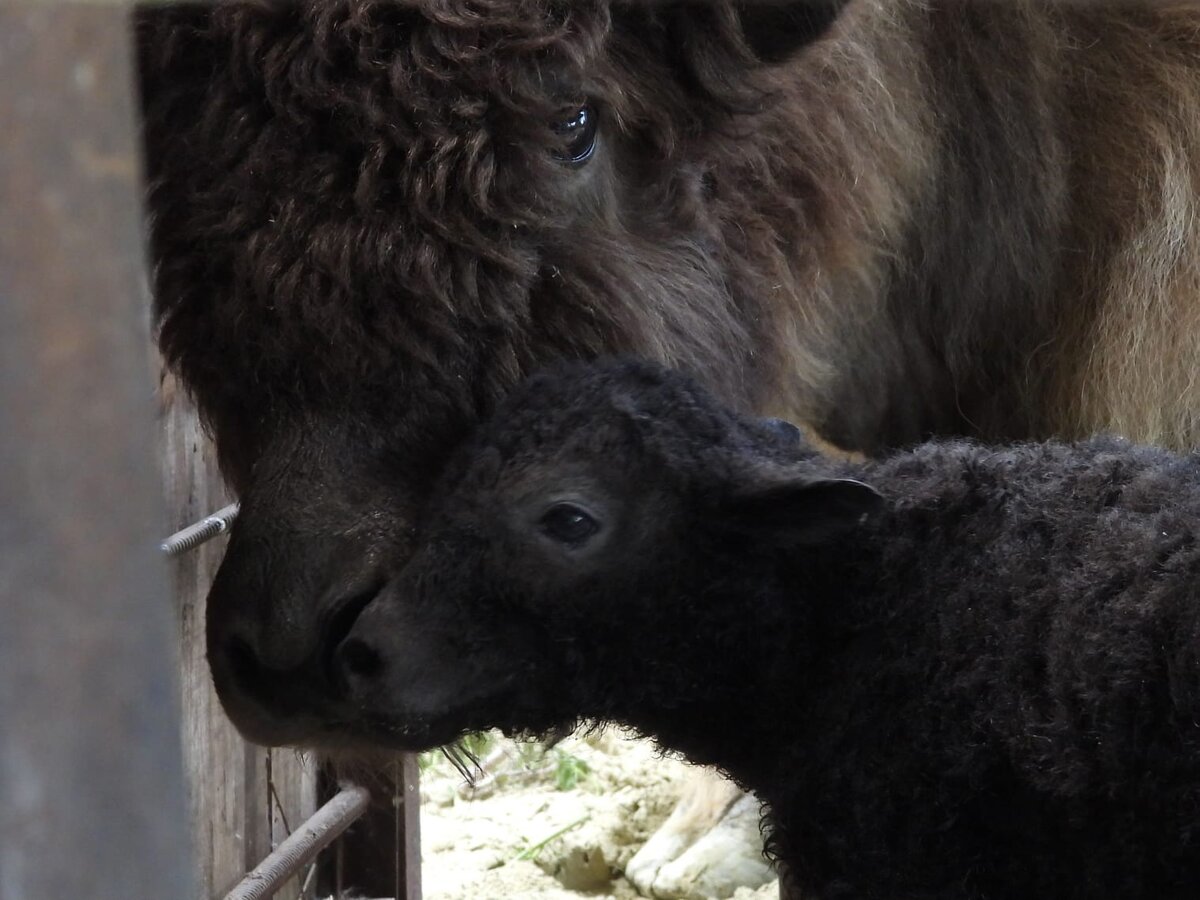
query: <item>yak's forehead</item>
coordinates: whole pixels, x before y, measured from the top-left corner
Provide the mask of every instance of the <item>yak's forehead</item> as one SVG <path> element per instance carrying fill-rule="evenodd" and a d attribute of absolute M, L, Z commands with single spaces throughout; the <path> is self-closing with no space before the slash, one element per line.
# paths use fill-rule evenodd
<path fill-rule="evenodd" d="M 674 469 L 691 479 L 727 467 L 723 460 L 750 455 L 775 445 L 771 434 L 722 404 L 714 395 L 685 374 L 649 361 L 624 358 L 587 363 L 565 363 L 530 378 L 515 389 L 482 429 L 479 447 L 491 448 L 502 462 L 515 462 L 518 466 L 546 464 L 577 468 L 581 462 L 600 469 L 636 465 L 665 471 Z"/>
<path fill-rule="evenodd" d="M 565 107 L 582 100 L 584 74 L 595 65 L 609 27 L 606 5 L 585 0 L 568 3 L 525 0 L 485 3 L 436 0 L 416 3 L 312 0 L 296 5 L 217 7 L 211 24 L 216 44 L 228 43 L 235 71 L 228 73 L 231 112 L 256 114 L 269 124 L 279 161 L 294 169 L 307 163 L 326 197 L 339 178 L 351 179 L 354 200 L 388 208 L 390 199 L 410 204 L 389 212 L 438 213 L 466 196 L 478 221 L 506 214 L 495 202 L 512 197 L 514 184 L 497 194 L 488 183 L 516 149 L 528 157 L 550 148 L 555 137 L 547 126 Z"/>
<path fill-rule="evenodd" d="M 594 0 L 574 0 L 570 3 L 525 0 L 479 3 L 450 0 L 400 3 L 375 0 L 310 1 L 306 3 L 276 5 L 266 9 L 248 4 L 218 5 L 210 20 L 211 39 L 233 45 L 232 61 L 251 90 L 260 79 L 269 79 L 270 99 L 285 113 L 308 117 L 346 107 L 365 108 L 382 118 L 372 122 L 373 126 L 419 135 L 466 123 L 475 124 L 504 112 L 554 112 L 554 105 L 573 100 L 586 73 L 601 55 L 609 29 L 608 5 Z M 295 91 L 303 106 L 290 106 L 287 90 Z"/>
<path fill-rule="evenodd" d="M 660 498 L 668 494 L 692 499 L 717 496 L 751 472 L 766 466 L 789 466 L 811 457 L 811 450 L 769 422 L 739 413 L 686 373 L 646 360 L 625 357 L 560 364 L 528 378 L 516 387 L 461 453 L 459 467 L 450 466 L 445 480 L 468 496 L 479 490 L 524 488 L 531 484 L 553 487 L 572 482 L 605 488 L 620 496 L 640 496 L 649 492 Z"/>
<path fill-rule="evenodd" d="M 308 207 L 369 225 L 374 217 L 408 222 L 481 251 L 480 240 L 489 223 L 508 226 L 528 224 L 556 144 L 553 124 L 585 100 L 588 77 L 603 79 L 600 61 L 610 28 L 607 4 L 593 0 L 550 2 L 543 0 L 384 2 L 377 0 L 309 0 L 303 3 L 233 3 L 142 12 L 141 49 L 151 139 L 159 125 L 167 125 L 195 192 L 237 192 L 245 227 L 267 215 L 275 222 Z M 160 162 L 150 158 L 152 174 Z"/>
<path fill-rule="evenodd" d="M 243 2 L 219 4 L 199 19 L 209 38 L 234 41 L 244 57 L 233 62 L 254 68 L 262 57 L 277 76 L 299 56 L 315 75 L 319 70 L 364 73 L 373 68 L 394 75 L 393 64 L 402 65 L 405 91 L 438 92 L 437 84 L 449 88 L 476 84 L 490 89 L 495 87 L 495 73 L 508 70 L 514 62 L 530 60 L 585 65 L 599 50 L 609 28 L 608 3 L 599 0 L 379 0 L 306 0 L 296 3 Z"/>
<path fill-rule="evenodd" d="M 422 389 L 423 369 L 469 368 L 482 355 L 471 348 L 492 333 L 511 334 L 540 261 L 527 227 L 556 214 L 554 185 L 571 177 L 552 158 L 551 116 L 572 101 L 582 72 L 595 60 L 609 28 L 606 4 L 589 0 L 379 2 L 374 0 L 312 0 L 302 3 L 236 3 L 144 9 L 140 14 L 140 44 L 158 268 L 156 285 L 164 349 L 206 405 L 230 382 L 279 394 L 295 384 L 308 396 L 342 390 L 365 376 L 403 392 Z M 516 351 L 497 346 L 501 374 L 516 372 Z M 398 359 L 413 361 L 399 379 L 389 374 Z"/>

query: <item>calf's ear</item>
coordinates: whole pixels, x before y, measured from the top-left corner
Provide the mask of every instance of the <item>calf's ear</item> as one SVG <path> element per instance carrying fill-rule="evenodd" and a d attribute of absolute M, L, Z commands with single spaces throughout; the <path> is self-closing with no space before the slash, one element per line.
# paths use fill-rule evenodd
<path fill-rule="evenodd" d="M 735 9 L 746 42 L 760 60 L 769 64 L 781 63 L 806 46 L 824 36 L 836 20 L 847 0 L 736 0 Z"/>
<path fill-rule="evenodd" d="M 750 486 L 733 495 L 724 511 L 726 524 L 738 532 L 775 547 L 816 546 L 832 541 L 851 532 L 866 519 L 883 508 L 884 499 L 873 487 L 854 479 L 794 479 Z"/>

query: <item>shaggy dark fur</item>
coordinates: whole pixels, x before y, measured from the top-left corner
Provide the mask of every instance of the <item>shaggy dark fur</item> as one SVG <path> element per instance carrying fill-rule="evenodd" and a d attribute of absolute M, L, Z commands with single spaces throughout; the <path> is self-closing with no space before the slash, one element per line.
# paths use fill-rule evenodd
<path fill-rule="evenodd" d="M 322 685 L 317 663 L 332 612 L 380 568 L 404 563 L 412 517 L 450 449 L 525 374 L 551 360 L 627 351 L 688 370 L 736 408 L 800 419 L 837 444 L 870 452 L 942 432 L 1009 438 L 1114 429 L 1144 440 L 1188 444 L 1200 434 L 1200 243 L 1195 148 L 1200 146 L 1200 12 L 1182 8 L 999 0 L 798 2 L 543 0 L 244 0 L 150 5 L 138 13 L 157 316 L 162 350 L 213 428 L 223 468 L 244 505 L 208 609 L 216 657 L 241 660 L 222 700 L 258 714 L 253 734 L 266 741 L 302 739 L 307 708 L 276 698 L 275 680 Z M 598 125 L 593 152 L 573 165 L 560 160 L 578 142 L 583 105 Z"/>
<path fill-rule="evenodd" d="M 867 465 L 835 462 L 723 408 L 689 380 L 640 363 L 563 367 L 522 386 L 452 462 L 419 529 L 416 554 L 345 626 L 330 666 L 360 738 L 421 750 L 473 728 L 544 729 L 577 719 L 628 724 L 698 762 L 718 765 L 766 801 L 771 846 L 805 896 L 818 900 L 1014 900 L 1018 898 L 1161 900 L 1195 898 L 1200 876 L 1200 455 L 1181 456 L 1112 439 L 993 448 L 965 442 L 930 443 Z"/>

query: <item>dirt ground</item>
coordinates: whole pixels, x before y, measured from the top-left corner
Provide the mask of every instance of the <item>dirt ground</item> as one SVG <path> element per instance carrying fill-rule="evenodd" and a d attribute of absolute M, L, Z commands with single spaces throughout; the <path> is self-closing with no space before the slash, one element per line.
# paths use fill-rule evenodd
<path fill-rule="evenodd" d="M 621 873 L 631 857 L 668 816 L 677 799 L 688 766 L 680 760 L 659 755 L 652 745 L 611 730 L 588 736 L 571 736 L 549 751 L 537 745 L 520 745 L 494 735 L 477 753 L 485 762 L 486 775 L 470 789 L 449 761 L 437 755 L 428 755 L 422 778 L 421 830 L 424 894 L 427 900 L 489 900 L 508 897 L 537 900 L 631 900 L 640 896 Z M 739 889 L 736 900 L 765 900 L 779 897 L 776 883 L 754 891 Z"/>

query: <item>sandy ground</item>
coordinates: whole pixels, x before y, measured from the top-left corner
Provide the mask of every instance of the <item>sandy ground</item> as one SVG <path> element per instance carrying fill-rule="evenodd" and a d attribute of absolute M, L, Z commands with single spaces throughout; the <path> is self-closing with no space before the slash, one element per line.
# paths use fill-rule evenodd
<path fill-rule="evenodd" d="M 639 896 L 622 874 L 625 864 L 668 816 L 678 796 L 687 765 L 677 759 L 660 756 L 650 743 L 631 740 L 620 732 L 611 730 L 588 736 L 572 736 L 548 751 L 536 745 L 519 745 L 497 737 L 482 752 L 488 774 L 472 790 L 449 762 L 433 755 L 422 777 L 422 831 L 424 896 L 429 900 L 491 900 L 495 898 L 527 898 L 531 900 L 631 900 Z M 756 891 L 738 890 L 737 900 L 778 898 L 774 883 Z"/>

